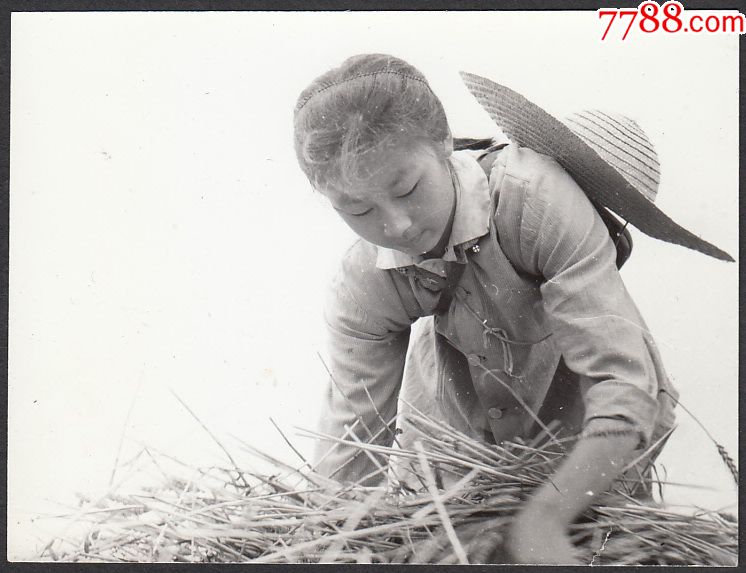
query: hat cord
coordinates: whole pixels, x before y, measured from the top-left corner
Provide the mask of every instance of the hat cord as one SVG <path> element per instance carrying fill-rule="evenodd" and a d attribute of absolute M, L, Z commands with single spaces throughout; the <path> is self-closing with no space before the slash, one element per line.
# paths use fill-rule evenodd
<path fill-rule="evenodd" d="M 621 230 L 618 232 L 616 240 L 614 244 L 615 248 L 617 248 L 623 234 L 629 223 L 627 220 L 624 220 L 624 224 Z"/>

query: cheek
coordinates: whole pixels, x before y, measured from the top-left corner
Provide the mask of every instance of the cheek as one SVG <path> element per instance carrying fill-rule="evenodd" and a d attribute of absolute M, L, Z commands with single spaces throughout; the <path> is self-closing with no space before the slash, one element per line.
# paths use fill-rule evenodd
<path fill-rule="evenodd" d="M 428 188 L 429 191 L 428 196 L 423 202 L 431 217 L 437 220 L 449 215 L 455 196 L 452 179 L 449 172 L 445 166 L 438 166 L 438 168 L 433 170 L 433 175 Z"/>
<path fill-rule="evenodd" d="M 440 223 L 443 220 L 449 218 L 455 198 L 453 190 L 445 186 L 439 186 L 424 200 L 421 210 L 422 216 L 432 222 Z"/>
<path fill-rule="evenodd" d="M 378 234 L 377 229 L 378 229 L 377 224 L 373 217 L 369 216 L 362 217 L 340 216 L 345 223 L 354 233 L 370 242 L 376 242 L 375 240 Z"/>

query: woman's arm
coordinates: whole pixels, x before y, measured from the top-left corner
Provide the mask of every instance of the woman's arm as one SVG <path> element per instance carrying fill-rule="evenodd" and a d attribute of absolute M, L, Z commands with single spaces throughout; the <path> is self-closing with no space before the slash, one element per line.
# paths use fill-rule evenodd
<path fill-rule="evenodd" d="M 319 432 L 341 439 L 349 427 L 355 436 L 346 438 L 388 446 L 392 444 L 394 428 L 385 425 L 395 417 L 409 336 L 410 325 L 414 319 L 403 305 L 395 280 L 400 280 L 400 275 L 375 268 L 375 246 L 359 241 L 346 254 L 342 267 L 329 289 L 324 311 L 327 328 L 327 354 L 325 362 L 330 374 L 319 421 Z M 339 481 L 351 481 L 373 486 L 386 478 L 385 471 L 376 473 L 387 462 L 380 456 L 369 455 L 356 448 L 321 440 L 317 444 L 314 460 L 318 472 Z"/>
<path fill-rule="evenodd" d="M 555 163 L 544 159 L 538 177 L 533 177 L 527 188 L 522 212 L 520 241 L 522 261 L 530 271 L 544 278 L 541 288 L 543 304 L 554 338 L 568 367 L 581 377 L 586 413 L 581 438 L 548 483 L 538 489 L 517 517 L 510 536 L 512 553 L 520 562 L 549 563 L 573 562 L 567 527 L 594 499 L 596 495 L 607 490 L 626 463 L 634 457 L 634 451 L 649 441 L 657 414 L 657 393 L 665 373 L 651 349 L 654 343 L 616 268 L 616 252 L 601 218 L 577 184 Z"/>
<path fill-rule="evenodd" d="M 638 443 L 637 435 L 632 433 L 627 435 L 594 436 L 581 439 L 563 462 L 550 483 L 546 483 L 534 493 L 524 508 L 517 516 L 510 533 L 509 547 L 512 555 L 518 563 L 555 564 L 569 564 L 577 562 L 566 532 L 568 526 L 597 496 L 609 488 L 624 466 L 634 459 L 633 452 Z"/>

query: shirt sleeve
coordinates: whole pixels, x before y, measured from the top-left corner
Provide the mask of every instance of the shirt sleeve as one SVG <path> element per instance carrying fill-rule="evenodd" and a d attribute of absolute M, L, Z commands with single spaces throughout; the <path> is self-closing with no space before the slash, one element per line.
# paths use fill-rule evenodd
<path fill-rule="evenodd" d="M 527 184 L 520 231 L 521 256 L 533 272 L 544 278 L 541 288 L 543 304 L 557 344 L 569 368 L 579 375 L 585 403 L 584 436 L 637 432 L 642 448 L 649 442 L 657 416 L 659 377 L 666 375 L 655 359 L 654 342 L 616 267 L 616 250 L 600 217 L 582 190 L 556 162 L 548 159 L 542 172 Z"/>
<path fill-rule="evenodd" d="M 360 241 L 346 255 L 340 271 L 330 286 L 325 304 L 324 314 L 327 330 L 327 354 L 326 363 L 330 376 L 323 403 L 319 426 L 319 432 L 339 438 L 344 436 L 347 428 L 352 428 L 355 437 L 365 442 L 389 446 L 393 443 L 394 431 L 393 420 L 396 414 L 411 324 L 417 317 L 410 315 L 402 300 L 406 279 L 398 273 L 375 268 L 375 247 Z M 357 448 L 319 439 L 315 454 L 316 468 L 322 474 L 340 481 L 356 481 L 369 486 L 386 478 L 386 472 L 374 472 L 387 466 L 387 459 L 379 454 L 367 453 Z M 373 477 L 359 481 L 373 472 Z"/>

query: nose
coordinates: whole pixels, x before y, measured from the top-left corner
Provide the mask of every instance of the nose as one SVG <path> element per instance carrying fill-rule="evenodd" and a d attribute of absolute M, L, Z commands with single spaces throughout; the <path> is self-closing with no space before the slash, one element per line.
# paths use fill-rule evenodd
<path fill-rule="evenodd" d="M 406 213 L 394 211 L 395 212 L 391 212 L 383 224 L 384 234 L 387 238 L 395 240 L 405 238 L 405 234 L 412 225 L 411 217 Z"/>

